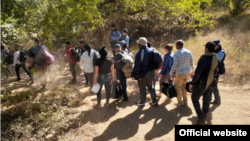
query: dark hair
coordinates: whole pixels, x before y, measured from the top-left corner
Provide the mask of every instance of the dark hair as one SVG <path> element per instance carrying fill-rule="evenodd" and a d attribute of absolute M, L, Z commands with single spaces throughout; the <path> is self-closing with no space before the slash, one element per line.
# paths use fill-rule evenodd
<path fill-rule="evenodd" d="M 220 47 L 217 49 L 213 51 L 216 53 L 217 53 L 222 50 L 222 46 L 221 45 L 217 45 Z"/>
<path fill-rule="evenodd" d="M 4 50 L 4 46 L 2 44 L 1 46 L 1 50 Z"/>
<path fill-rule="evenodd" d="M 153 45 L 152 44 L 148 42 L 147 45 L 149 48 Z"/>
<path fill-rule="evenodd" d="M 99 53 L 101 57 L 102 58 L 106 58 L 107 54 L 108 54 L 105 46 L 103 46 L 99 51 Z"/>
<path fill-rule="evenodd" d="M 178 42 L 175 44 L 181 48 L 184 46 L 183 42 Z"/>
<path fill-rule="evenodd" d="M 205 48 L 207 48 L 209 52 L 214 52 L 215 47 L 216 45 L 212 42 L 208 42 L 205 46 Z"/>
<path fill-rule="evenodd" d="M 39 44 L 40 41 L 38 39 L 34 39 L 34 42 Z"/>
<path fill-rule="evenodd" d="M 70 45 L 70 41 L 69 40 L 65 42 L 65 44 Z"/>
<path fill-rule="evenodd" d="M 84 48 L 88 51 L 88 54 L 90 57 L 91 47 L 89 44 L 85 44 Z"/>
<path fill-rule="evenodd" d="M 84 43 L 84 40 L 82 39 L 78 42 L 80 43 Z"/>
<path fill-rule="evenodd" d="M 173 45 L 169 44 L 168 43 L 165 47 L 165 49 L 169 50 L 171 52 L 173 49 Z"/>
<path fill-rule="evenodd" d="M 115 27 L 114 23 L 113 25 L 112 23 L 111 27 Z"/>

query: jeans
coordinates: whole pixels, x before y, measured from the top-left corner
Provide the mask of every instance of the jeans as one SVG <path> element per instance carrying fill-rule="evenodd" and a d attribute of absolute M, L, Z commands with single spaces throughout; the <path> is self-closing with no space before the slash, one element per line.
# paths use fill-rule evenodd
<path fill-rule="evenodd" d="M 100 89 L 97 94 L 98 105 L 99 104 L 101 103 L 101 93 L 103 85 L 105 85 L 106 97 L 106 103 L 109 103 L 109 101 L 111 94 L 111 85 L 112 75 L 99 75 L 98 78 L 97 82 L 100 84 Z"/>
<path fill-rule="evenodd" d="M 94 73 L 85 73 L 86 77 L 89 81 L 90 85 L 90 89 L 91 88 L 93 87 L 94 79 Z"/>
<path fill-rule="evenodd" d="M 73 80 L 71 81 L 76 82 L 76 73 L 75 68 L 76 64 L 69 64 L 70 68 L 73 78 Z"/>
<path fill-rule="evenodd" d="M 204 121 L 206 120 L 206 116 L 209 110 L 210 103 L 212 91 L 212 88 L 210 87 L 208 87 L 208 89 L 203 88 L 205 87 L 199 87 L 193 86 L 193 90 L 191 98 L 192 100 L 193 105 L 197 114 L 199 120 Z M 203 103 L 202 110 L 200 106 L 199 100 L 202 95 L 203 97 Z"/>
<path fill-rule="evenodd" d="M 19 73 L 21 66 L 25 72 L 26 72 L 29 77 L 31 76 L 30 72 L 29 71 L 25 66 L 24 64 L 16 64 L 15 66 L 16 76 L 17 74 L 17 79 L 20 80 L 21 78 L 20 77 L 20 73 Z"/>
<path fill-rule="evenodd" d="M 212 87 L 212 91 L 214 95 L 215 100 L 213 101 L 216 103 L 220 103 L 221 101 L 221 100 L 218 88 L 218 79 L 220 78 L 216 78 L 215 80 L 214 78 L 215 85 L 216 86 Z M 212 96 L 212 95 L 211 94 L 211 96 Z"/>
<path fill-rule="evenodd" d="M 147 77 L 147 76 L 149 72 L 148 72 L 145 77 L 138 80 L 139 90 L 140 88 L 140 103 L 145 103 L 146 101 L 146 87 L 147 87 L 149 92 L 151 96 L 152 101 L 153 103 L 157 102 L 156 97 L 155 85 L 154 84 L 155 80 L 154 73 L 151 77 Z"/>
<path fill-rule="evenodd" d="M 176 74 L 176 76 L 174 82 L 175 88 L 177 92 L 177 96 L 178 104 L 183 104 L 184 101 L 184 104 L 187 104 L 187 92 L 185 88 L 186 84 L 188 81 L 190 77 L 190 76 L 189 72 L 188 74 L 180 75 L 181 74 Z M 182 102 L 182 98 L 183 96 L 183 100 Z"/>
<path fill-rule="evenodd" d="M 123 99 L 126 100 L 128 100 L 127 92 L 126 87 L 127 89 L 127 80 L 125 76 L 124 78 L 120 78 L 119 80 L 121 84 L 122 88 Z"/>

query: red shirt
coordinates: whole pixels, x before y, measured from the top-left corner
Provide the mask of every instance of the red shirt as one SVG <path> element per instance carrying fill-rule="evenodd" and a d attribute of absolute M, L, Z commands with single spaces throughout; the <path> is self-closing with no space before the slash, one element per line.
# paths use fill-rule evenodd
<path fill-rule="evenodd" d="M 77 64 L 77 62 L 75 62 L 71 59 L 72 53 L 73 52 L 69 49 L 73 48 L 72 49 L 74 48 L 71 46 L 69 46 L 66 51 L 66 55 L 70 56 L 69 57 L 69 64 Z"/>

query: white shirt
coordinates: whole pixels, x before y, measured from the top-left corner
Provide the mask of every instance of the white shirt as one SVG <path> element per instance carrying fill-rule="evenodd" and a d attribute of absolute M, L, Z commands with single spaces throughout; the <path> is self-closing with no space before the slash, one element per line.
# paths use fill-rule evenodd
<path fill-rule="evenodd" d="M 172 67 L 170 73 L 170 75 L 174 75 L 173 74 L 176 70 L 176 74 L 186 74 L 190 73 L 190 71 L 194 72 L 194 66 L 193 57 L 191 51 L 184 48 L 181 49 L 180 49 L 175 53 L 174 54 L 174 59 Z"/>
<path fill-rule="evenodd" d="M 17 51 L 15 53 L 14 51 L 14 56 L 13 65 L 15 66 L 17 64 L 23 64 L 19 61 L 20 53 L 21 52 Z"/>
<path fill-rule="evenodd" d="M 94 52 L 98 59 L 99 57 L 100 59 L 100 56 L 98 52 L 92 49 L 91 50 L 90 56 L 88 55 L 88 51 L 86 51 L 82 54 L 80 62 L 80 68 L 85 70 L 83 71 L 87 73 L 93 73 L 94 71 L 93 60 Z"/>

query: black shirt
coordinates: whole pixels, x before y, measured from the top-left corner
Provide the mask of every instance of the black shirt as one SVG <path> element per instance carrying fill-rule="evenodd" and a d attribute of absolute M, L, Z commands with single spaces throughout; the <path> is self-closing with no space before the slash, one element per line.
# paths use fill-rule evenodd
<path fill-rule="evenodd" d="M 36 64 L 38 66 L 43 66 L 44 65 L 43 58 L 42 59 L 40 55 L 43 49 L 42 46 L 36 46 L 38 47 L 33 47 L 29 49 L 28 57 L 30 57 L 34 58 L 34 64 Z M 48 49 L 46 48 L 45 48 L 46 50 Z"/>
<path fill-rule="evenodd" d="M 98 58 L 95 65 L 96 66 L 100 67 L 99 68 L 98 74 L 101 75 L 107 74 L 111 73 L 111 66 L 113 63 L 113 61 L 109 58 Z"/>

